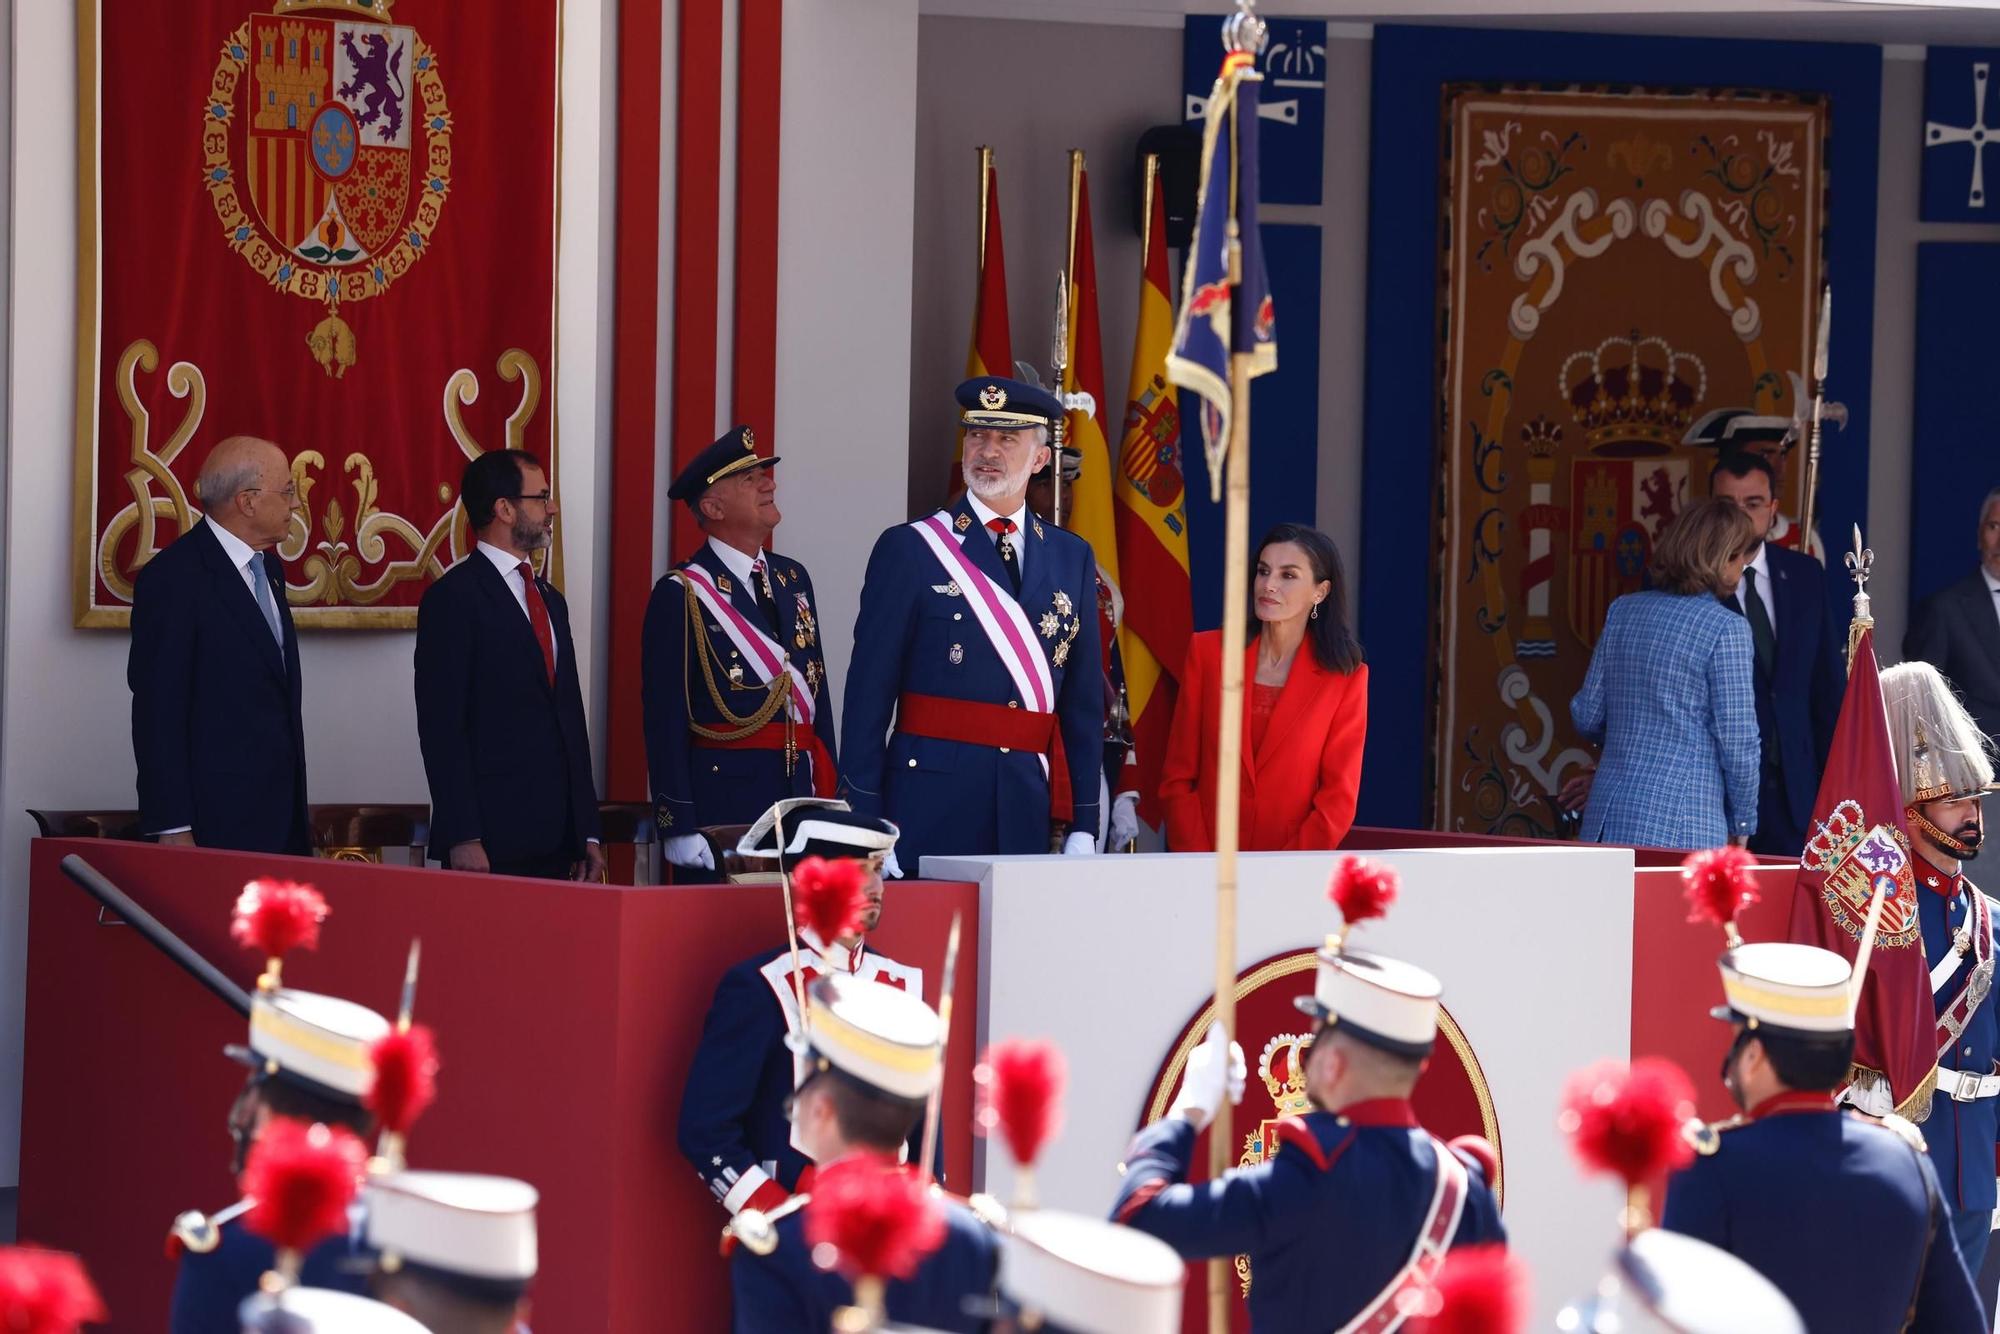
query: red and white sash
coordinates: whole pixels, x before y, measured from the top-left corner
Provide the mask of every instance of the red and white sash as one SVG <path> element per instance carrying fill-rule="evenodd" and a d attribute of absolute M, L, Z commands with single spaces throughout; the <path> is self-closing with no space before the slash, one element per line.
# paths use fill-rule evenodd
<path fill-rule="evenodd" d="M 1389 1334 L 1402 1326 L 1419 1304 L 1403 1298 L 1434 1282 L 1457 1229 L 1469 1192 L 1467 1170 L 1447 1145 L 1431 1137 L 1438 1163 L 1437 1178 L 1430 1207 L 1407 1263 L 1360 1313 L 1340 1330 L 1338 1334 Z"/>
<path fill-rule="evenodd" d="M 1939 1014 L 1936 1031 L 1940 1061 L 1950 1055 L 1972 1014 L 1984 1000 L 1991 986 L 1994 944 L 1990 912 L 1986 896 L 1965 879 L 1960 888 L 1968 897 L 1967 931 L 1971 938 L 1971 948 L 1963 957 L 1948 945 L 1946 954 L 1932 973 L 1933 994 L 1940 994 L 1959 967 L 1968 962 L 1972 965 L 1962 986 Z M 1973 1071 L 1972 1076 L 1977 1077 L 1983 1072 Z"/>
<path fill-rule="evenodd" d="M 1013 596 L 997 586 L 970 560 L 952 531 L 948 511 L 941 511 L 911 525 L 926 542 L 952 581 L 958 584 L 988 640 L 1008 672 L 1022 698 L 1023 706 L 1045 714 L 1053 711 L 1055 692 L 1050 665 L 1027 615 Z"/>
<path fill-rule="evenodd" d="M 816 703 L 803 675 L 788 659 L 781 646 L 768 634 L 744 617 L 716 587 L 706 572 L 691 564 L 672 572 L 684 579 L 759 676 L 759 683 L 769 683 L 782 671 L 790 673 L 790 705 L 794 720 L 810 725 L 814 722 Z"/>

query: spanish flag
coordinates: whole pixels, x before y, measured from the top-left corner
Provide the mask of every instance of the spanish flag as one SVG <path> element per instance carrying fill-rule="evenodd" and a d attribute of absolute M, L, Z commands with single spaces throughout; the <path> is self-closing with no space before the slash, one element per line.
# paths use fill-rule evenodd
<path fill-rule="evenodd" d="M 1113 607 L 1119 596 L 1119 556 L 1115 531 L 1111 458 L 1102 419 L 1105 407 L 1103 363 L 1087 173 L 1082 150 L 1071 150 L 1071 204 L 1068 272 L 1070 276 L 1069 338 L 1062 389 L 1065 396 L 1088 394 L 1092 408 L 1072 408 L 1066 415 L 1065 443 L 1080 454 L 1077 480 L 1062 496 L 1063 526 L 1091 543 L 1102 583 L 1108 587 Z M 1112 647 L 1107 639 L 1103 647 L 1107 660 Z"/>
<path fill-rule="evenodd" d="M 1011 378 L 1014 374 L 1010 335 L 1001 223 L 997 192 L 997 170 L 992 147 L 980 146 L 978 150 L 980 166 L 980 190 L 975 307 L 965 374 L 967 379 L 988 375 Z M 954 498 L 965 488 L 959 464 L 962 457 L 963 430 L 959 432 L 949 490 Z"/>
<path fill-rule="evenodd" d="M 1191 585 L 1177 397 L 1166 376 L 1166 360 L 1173 341 L 1174 315 L 1170 293 L 1163 197 L 1157 185 L 1158 157 L 1148 156 L 1145 170 L 1146 228 L 1138 317 L 1114 490 L 1117 545 L 1124 579 L 1124 618 L 1119 634 L 1130 711 L 1141 816 L 1155 825 L 1163 817 L 1158 807 L 1159 771 L 1191 630 Z"/>

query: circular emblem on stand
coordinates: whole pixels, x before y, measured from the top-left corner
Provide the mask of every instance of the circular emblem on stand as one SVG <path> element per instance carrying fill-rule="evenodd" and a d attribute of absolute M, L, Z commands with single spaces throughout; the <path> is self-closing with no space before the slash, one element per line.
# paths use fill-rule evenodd
<path fill-rule="evenodd" d="M 305 338 L 309 351 L 330 376 L 340 378 L 355 359 L 355 337 L 338 308 L 385 292 L 427 253 L 449 191 L 452 123 L 437 56 L 413 28 L 391 22 L 392 0 L 277 0 L 270 12 L 253 12 L 224 41 L 202 114 L 203 174 L 227 244 L 276 290 L 324 307 L 324 316 Z"/>

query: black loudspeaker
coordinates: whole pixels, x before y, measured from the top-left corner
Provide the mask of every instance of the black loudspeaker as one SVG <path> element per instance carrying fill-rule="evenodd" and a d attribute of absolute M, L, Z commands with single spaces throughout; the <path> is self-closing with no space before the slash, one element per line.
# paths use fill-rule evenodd
<path fill-rule="evenodd" d="M 1160 160 L 1156 186 L 1163 194 L 1167 245 L 1184 249 L 1191 243 L 1196 219 L 1202 139 L 1201 129 L 1184 125 L 1167 125 L 1150 128 L 1140 136 L 1135 154 L 1136 170 L 1132 212 L 1137 232 L 1143 237 L 1146 228 L 1145 207 L 1145 157 L 1156 154 Z"/>

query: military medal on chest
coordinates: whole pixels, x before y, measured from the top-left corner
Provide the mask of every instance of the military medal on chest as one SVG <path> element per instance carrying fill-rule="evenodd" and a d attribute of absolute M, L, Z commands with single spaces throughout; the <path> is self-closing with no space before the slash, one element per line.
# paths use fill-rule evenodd
<path fill-rule="evenodd" d="M 1066 591 L 1058 589 L 1053 596 L 1053 610 L 1043 613 L 1038 620 L 1037 629 L 1045 640 L 1054 641 L 1050 656 L 1051 665 L 1059 668 L 1065 665 L 1073 643 L 1081 627 L 1081 619 L 1074 615 L 1074 603 Z"/>

